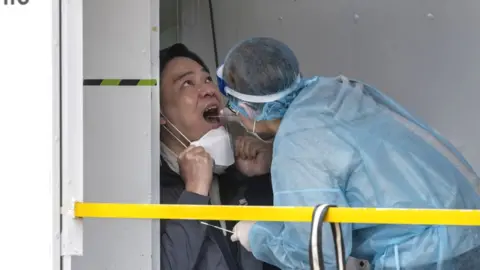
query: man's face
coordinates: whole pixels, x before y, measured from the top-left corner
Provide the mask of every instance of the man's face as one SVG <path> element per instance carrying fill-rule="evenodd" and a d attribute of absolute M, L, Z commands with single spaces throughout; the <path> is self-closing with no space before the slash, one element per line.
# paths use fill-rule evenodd
<path fill-rule="evenodd" d="M 188 58 L 182 57 L 176 57 L 167 64 L 162 73 L 160 94 L 161 102 L 161 110 L 164 116 L 171 122 L 191 141 L 197 140 L 210 130 L 220 127 L 221 124 L 217 118 L 210 118 L 207 116 L 217 116 L 219 112 L 223 107 L 221 100 L 221 95 L 217 87 L 213 82 L 209 73 L 196 62 Z M 183 139 L 163 118 L 161 124 L 166 124 L 169 128 L 179 139 Z"/>

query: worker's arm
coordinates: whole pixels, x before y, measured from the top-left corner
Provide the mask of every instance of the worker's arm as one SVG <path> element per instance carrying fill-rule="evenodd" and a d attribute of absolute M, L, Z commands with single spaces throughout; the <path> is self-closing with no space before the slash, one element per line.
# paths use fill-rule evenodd
<path fill-rule="evenodd" d="M 195 264 L 200 253 L 206 234 L 207 227 L 203 225 L 197 220 L 169 220 L 162 224 L 161 247 L 161 270 L 187 270 L 194 269 Z M 183 191 L 176 204 L 208 205 L 209 197 L 190 192 Z"/>
<path fill-rule="evenodd" d="M 344 189 L 349 174 L 347 169 L 356 166 L 355 154 L 347 149 L 337 148 L 337 141 L 325 139 L 317 141 L 317 143 L 326 143 L 317 147 L 313 141 L 308 141 L 314 136 L 302 137 L 297 137 L 282 141 L 277 144 L 271 170 L 275 206 L 314 206 L 320 204 L 327 204 L 348 207 Z M 282 269 L 309 269 L 309 241 L 311 229 L 311 223 L 298 223 L 282 222 L 278 223 L 258 222 L 252 228 L 249 233 L 249 240 L 253 254 L 258 259 L 277 266 Z M 326 269 L 337 269 L 334 245 L 330 224 L 323 224 L 322 243 L 325 265 Z M 347 258 L 351 252 L 352 232 L 352 224 L 342 224 L 342 230 L 344 239 L 345 255 Z"/>

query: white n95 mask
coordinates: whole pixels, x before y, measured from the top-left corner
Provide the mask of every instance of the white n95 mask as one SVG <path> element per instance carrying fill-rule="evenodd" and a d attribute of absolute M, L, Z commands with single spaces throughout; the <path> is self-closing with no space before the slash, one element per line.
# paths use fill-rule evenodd
<path fill-rule="evenodd" d="M 235 163 L 234 155 L 232 147 L 232 143 L 230 135 L 224 126 L 219 127 L 219 128 L 211 130 L 204 135 L 199 140 L 191 142 L 191 145 L 202 146 L 210 155 L 215 163 L 214 170 L 217 174 L 223 171 L 228 167 Z"/>
<path fill-rule="evenodd" d="M 206 151 L 212 158 L 214 162 L 213 172 L 217 174 L 223 173 L 227 167 L 231 166 L 235 161 L 232 142 L 231 137 L 227 130 L 222 126 L 216 129 L 213 129 L 208 132 L 199 139 L 195 141 L 191 141 L 174 125 L 165 117 L 164 117 L 169 124 L 187 141 L 191 144 L 189 145 L 199 146 L 203 147 Z M 165 130 L 169 133 L 181 144 L 186 148 L 188 147 L 180 139 L 176 137 L 174 133 L 165 126 L 163 126 Z"/>

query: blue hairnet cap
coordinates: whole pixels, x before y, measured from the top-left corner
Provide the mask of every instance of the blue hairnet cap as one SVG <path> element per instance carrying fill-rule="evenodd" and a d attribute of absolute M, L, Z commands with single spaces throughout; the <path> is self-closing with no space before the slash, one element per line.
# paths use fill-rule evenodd
<path fill-rule="evenodd" d="M 258 120 L 265 120 L 281 118 L 286 110 L 289 104 L 297 94 L 297 90 L 301 88 L 301 81 L 298 61 L 292 50 L 285 44 L 272 38 L 264 37 L 256 37 L 244 41 L 233 47 L 227 55 L 224 64 L 217 70 L 217 74 L 220 91 L 227 96 L 231 108 L 251 118 Z M 248 108 L 241 108 L 240 104 L 247 105 Z"/>
<path fill-rule="evenodd" d="M 285 44 L 272 38 L 264 37 L 256 37 L 244 41 L 238 44 L 230 50 L 225 59 L 223 70 L 223 78 L 228 86 L 240 93 L 258 96 L 273 94 L 288 88 L 292 85 L 300 74 L 298 61 L 292 50 Z"/>

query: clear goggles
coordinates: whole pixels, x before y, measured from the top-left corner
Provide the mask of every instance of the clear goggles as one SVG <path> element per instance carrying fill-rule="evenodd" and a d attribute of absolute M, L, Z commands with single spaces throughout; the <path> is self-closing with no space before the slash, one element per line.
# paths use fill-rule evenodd
<path fill-rule="evenodd" d="M 242 115 L 250 119 L 261 120 L 265 112 L 263 107 L 268 103 L 273 102 L 279 100 L 283 98 L 291 93 L 296 90 L 297 86 L 301 81 L 301 77 L 299 76 L 294 84 L 290 87 L 283 91 L 269 95 L 259 96 L 250 95 L 241 93 L 229 87 L 223 77 L 223 71 L 224 65 L 221 65 L 217 70 L 216 74 L 217 76 L 218 87 L 220 91 L 228 100 L 227 107 L 234 112 Z"/>

